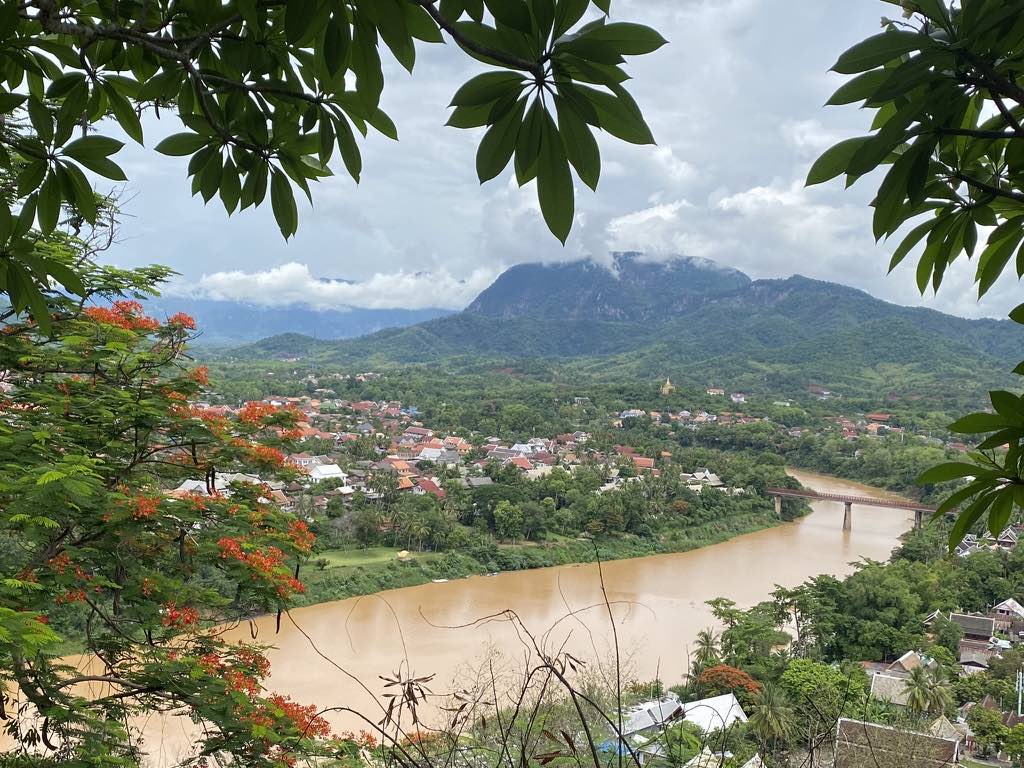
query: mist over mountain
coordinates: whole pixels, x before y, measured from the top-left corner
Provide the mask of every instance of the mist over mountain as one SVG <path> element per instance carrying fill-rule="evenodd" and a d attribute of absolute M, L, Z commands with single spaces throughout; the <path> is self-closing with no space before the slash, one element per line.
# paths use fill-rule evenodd
<path fill-rule="evenodd" d="M 438 309 L 373 309 L 342 307 L 332 310 L 317 310 L 302 305 L 266 306 L 239 302 L 165 296 L 149 300 L 148 304 L 157 315 L 168 315 L 181 311 L 194 316 L 202 333 L 197 342 L 202 345 L 236 345 L 289 333 L 324 340 L 349 339 L 375 333 L 384 329 L 405 327 L 451 314 L 452 310 Z"/>

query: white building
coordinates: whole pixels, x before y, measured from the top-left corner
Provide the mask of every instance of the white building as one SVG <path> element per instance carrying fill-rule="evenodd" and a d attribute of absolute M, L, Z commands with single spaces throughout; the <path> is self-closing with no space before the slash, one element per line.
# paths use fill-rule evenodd
<path fill-rule="evenodd" d="M 336 464 L 323 464 L 309 467 L 309 477 L 312 482 L 316 483 L 330 479 L 338 479 L 347 485 L 348 475 Z"/>

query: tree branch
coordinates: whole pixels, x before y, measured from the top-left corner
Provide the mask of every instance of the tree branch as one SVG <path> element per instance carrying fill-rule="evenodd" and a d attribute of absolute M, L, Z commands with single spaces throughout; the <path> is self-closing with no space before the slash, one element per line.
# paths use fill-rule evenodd
<path fill-rule="evenodd" d="M 953 177 L 971 186 L 995 196 L 1015 201 L 1020 203 L 1024 203 L 1024 194 L 1011 190 L 1007 190 L 997 186 L 981 181 L 959 171 L 953 173 Z"/>
<path fill-rule="evenodd" d="M 544 78 L 544 72 L 542 62 L 538 61 L 530 61 L 478 43 L 465 36 L 455 25 L 444 17 L 436 6 L 434 0 L 413 0 L 419 5 L 425 9 L 439 27 L 448 33 L 459 45 L 468 50 L 506 65 L 512 68 L 525 71 L 531 73 L 539 84 Z"/>

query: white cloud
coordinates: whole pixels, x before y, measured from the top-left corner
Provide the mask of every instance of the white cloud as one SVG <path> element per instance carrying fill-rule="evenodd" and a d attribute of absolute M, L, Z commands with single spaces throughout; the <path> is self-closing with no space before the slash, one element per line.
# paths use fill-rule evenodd
<path fill-rule="evenodd" d="M 338 309 L 348 307 L 383 309 L 463 308 L 496 277 L 497 271 L 481 268 L 473 271 L 468 278 L 459 279 L 446 272 L 410 272 L 378 273 L 360 282 L 327 281 L 316 278 L 307 265 L 291 262 L 268 270 L 255 272 L 227 271 L 205 275 L 196 283 L 175 282 L 165 292 L 175 295 L 216 300 L 238 301 L 264 306 L 304 305 L 316 309 Z"/>
<path fill-rule="evenodd" d="M 802 152 L 815 156 L 824 150 L 843 140 L 852 136 L 852 131 L 827 128 L 817 119 L 807 119 L 803 120 L 786 120 L 780 127 L 780 132 L 784 140 L 791 146 Z"/>

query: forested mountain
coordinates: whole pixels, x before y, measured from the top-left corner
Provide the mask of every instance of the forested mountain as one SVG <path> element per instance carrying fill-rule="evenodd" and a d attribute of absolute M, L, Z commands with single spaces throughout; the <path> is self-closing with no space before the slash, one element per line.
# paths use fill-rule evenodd
<path fill-rule="evenodd" d="M 268 307 L 234 301 L 224 301 L 166 296 L 148 301 L 152 312 L 161 317 L 181 311 L 193 316 L 202 330 L 199 343 L 203 344 L 236 345 L 278 335 L 291 333 L 328 340 L 348 339 L 374 333 L 389 328 L 401 328 L 450 314 L 451 310 L 437 309 L 408 310 L 404 309 L 369 309 L 350 307 L 321 311 L 298 305 Z"/>
<path fill-rule="evenodd" d="M 504 273 L 468 306 L 467 313 L 505 319 L 585 320 L 659 322 L 703 303 L 712 297 L 724 295 L 746 287 L 751 283 L 750 278 L 737 270 L 718 266 L 711 261 L 681 258 L 666 263 L 644 262 L 638 253 L 613 254 L 612 269 L 588 261 L 554 264 L 526 264 L 514 266 Z"/>
<path fill-rule="evenodd" d="M 525 264 L 510 269 L 461 313 L 345 342 L 316 343 L 294 339 L 268 339 L 235 352 L 244 357 L 308 356 L 339 364 L 380 366 L 390 364 L 546 359 L 573 366 L 592 376 L 672 376 L 673 380 L 722 383 L 745 388 L 804 388 L 812 382 L 831 387 L 904 391 L 941 383 L 951 391 L 979 388 L 1003 379 L 1024 346 L 1024 329 L 1010 321 L 968 320 L 925 309 L 889 304 L 857 289 L 801 277 L 753 281 L 740 272 L 700 261 L 683 259 L 665 264 L 645 263 L 635 254 L 620 254 L 612 270 L 587 262 L 556 265 Z"/>

